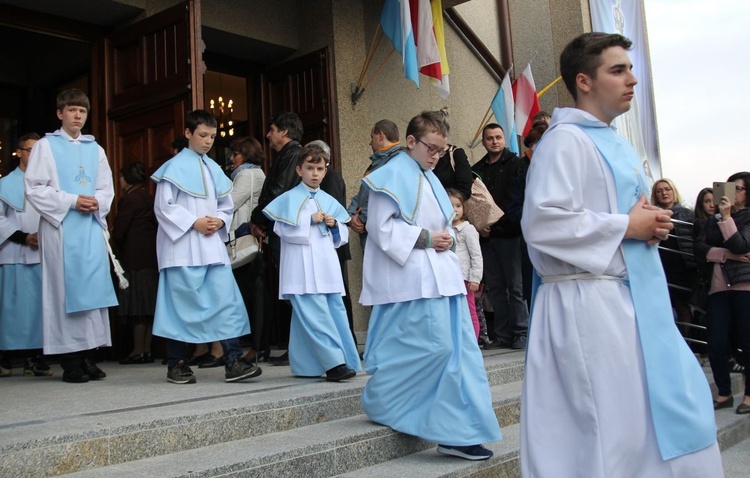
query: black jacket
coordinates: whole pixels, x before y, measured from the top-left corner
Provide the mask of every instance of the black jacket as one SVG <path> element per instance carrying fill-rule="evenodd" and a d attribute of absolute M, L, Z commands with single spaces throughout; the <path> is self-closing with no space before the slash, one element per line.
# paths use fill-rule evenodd
<path fill-rule="evenodd" d="M 258 204 L 251 214 L 251 222 L 256 225 L 260 226 L 267 230 L 272 228 L 272 222 L 262 212 L 265 207 L 273 200 L 280 195 L 296 186 L 300 182 L 300 178 L 296 172 L 298 156 L 302 148 L 298 142 L 293 140 L 286 144 L 278 153 L 270 168 L 268 173 L 265 178 L 259 199 Z"/>
<path fill-rule="evenodd" d="M 707 254 L 711 247 L 722 247 L 736 254 L 745 254 L 750 252 L 750 208 L 746 207 L 731 214 L 738 231 L 725 241 L 718 226 L 719 214 L 710 218 L 700 232 L 694 246 L 695 256 L 697 261 L 705 263 Z M 721 265 L 728 285 L 750 281 L 750 263 L 729 260 Z"/>
<path fill-rule="evenodd" d="M 473 173 L 466 154 L 464 150 L 451 145 L 448 153 L 440 158 L 433 171 L 445 189 L 452 188 L 456 189 L 463 194 L 465 199 L 470 198 L 473 179 Z M 453 165 L 451 162 L 451 152 L 453 159 Z"/>
<path fill-rule="evenodd" d="M 471 169 L 480 176 L 498 206 L 504 211 L 511 209 L 512 203 L 516 194 L 516 190 L 519 186 L 517 179 L 522 170 L 522 164 L 520 158 L 505 148 L 499 160 L 493 163 L 488 163 L 488 155 L 484 155 Z M 521 235 L 520 219 L 518 215 L 505 214 L 498 222 L 491 227 L 490 237 L 517 237 Z"/>

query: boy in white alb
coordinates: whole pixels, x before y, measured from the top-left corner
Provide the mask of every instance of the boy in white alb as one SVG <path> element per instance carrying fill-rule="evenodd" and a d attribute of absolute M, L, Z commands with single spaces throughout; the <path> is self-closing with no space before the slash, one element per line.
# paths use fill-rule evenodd
<path fill-rule="evenodd" d="M 535 295 L 528 346 L 521 409 L 521 469 L 523 476 L 538 478 L 573 478 L 650 477 L 713 478 L 723 476 L 710 390 L 702 370 L 674 325 L 666 281 L 656 246 L 672 230 L 671 212 L 647 205 L 648 185 L 640 160 L 630 145 L 609 126 L 616 117 L 629 111 L 636 81 L 627 52 L 632 42 L 618 34 L 592 33 L 582 34 L 567 45 L 560 56 L 560 73 L 577 106 L 554 110 L 550 126 L 537 146 L 528 173 L 522 224 L 531 260 L 543 281 Z"/>
<path fill-rule="evenodd" d="M 11 374 L 9 361 L 1 359 L 4 350 L 27 350 L 27 355 L 23 375 L 38 376 L 51 376 L 52 372 L 42 359 L 33 355 L 43 346 L 41 303 L 41 271 L 37 232 L 40 218 L 39 213 L 26 202 L 23 181 L 32 148 L 40 137 L 35 133 L 29 133 L 19 138 L 17 152 L 18 166 L 7 175 L 0 179 L 0 378 Z"/>
<path fill-rule="evenodd" d="M 292 374 L 313 377 L 326 373 L 326 380 L 336 382 L 354 377 L 361 368 L 357 350 L 350 331 L 342 296 L 345 291 L 336 249 L 348 242 L 348 230 L 345 224 L 351 217 L 336 199 L 320 189 L 320 184 L 326 173 L 326 155 L 320 146 L 308 145 L 300 152 L 296 170 L 302 181 L 299 185 L 273 200 L 262 212 L 275 223 L 274 232 L 281 238 L 281 251 L 279 289 L 279 298 L 291 300 L 293 310 L 289 346 L 289 357 Z"/>
<path fill-rule="evenodd" d="M 432 170 L 445 152 L 447 129 L 442 113 L 424 112 L 410 120 L 406 130 L 405 151 L 394 156 L 385 165 L 361 180 L 369 190 L 367 230 L 368 241 L 364 256 L 361 304 L 373 306 L 369 324 L 365 354 L 365 369 L 371 374 L 361 398 L 362 408 L 370 419 L 399 431 L 438 443 L 438 452 L 471 460 L 488 460 L 494 453 L 481 444 L 501 440 L 501 432 L 492 405 L 490 389 L 481 354 L 471 324 L 459 259 L 453 251 L 455 240 L 451 225 L 454 215 L 453 207 L 444 188 Z"/>
<path fill-rule="evenodd" d="M 168 371 L 167 381 L 177 384 L 190 384 L 197 382 L 188 364 L 188 343 L 204 343 L 220 341 L 224 350 L 226 383 L 260 376 L 261 369 L 240 360 L 242 353 L 238 337 L 250 333 L 248 315 L 233 275 L 224 241 L 228 241 L 228 226 L 231 221 L 233 206 L 231 195 L 232 183 L 217 164 L 206 155 L 214 143 L 217 128 L 215 118 L 206 110 L 194 110 L 187 115 L 185 134 L 189 145 L 160 167 L 150 178 L 157 183 L 154 210 L 159 224 L 157 235 L 157 256 L 160 274 L 153 328 L 153 334 L 167 338 Z"/>
<path fill-rule="evenodd" d="M 39 140 L 33 148 L 24 179 L 27 200 L 41 215 L 38 233 L 42 270 L 43 330 L 44 354 L 65 354 L 61 359 L 64 382 L 81 383 L 105 378 L 106 374 L 95 365 L 92 351 L 99 346 L 111 346 L 108 308 L 118 304 L 114 290 L 104 232 L 107 227 L 106 217 L 109 212 L 114 195 L 112 173 L 105 153 L 92 136 L 81 133 L 90 109 L 89 98 L 81 90 L 72 89 L 61 92 L 57 98 L 57 115 L 61 122 L 61 128 Z"/>

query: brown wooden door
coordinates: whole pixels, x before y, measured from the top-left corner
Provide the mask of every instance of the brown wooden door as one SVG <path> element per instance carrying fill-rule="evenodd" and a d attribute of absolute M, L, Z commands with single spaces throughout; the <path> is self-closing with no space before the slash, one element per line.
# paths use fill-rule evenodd
<path fill-rule="evenodd" d="M 115 32 L 103 42 L 101 63 L 106 67 L 100 71 L 106 71 L 102 96 L 106 109 L 107 151 L 115 178 L 116 200 L 109 217 L 113 218 L 117 215 L 116 201 L 122 196 L 117 175 L 123 165 L 136 161 L 144 162 L 150 174 L 171 157 L 171 142 L 176 136 L 182 135 L 187 110 L 203 107 L 202 74 L 202 59 L 197 47 L 200 43 L 200 22 L 197 0 L 189 0 Z M 111 358 L 121 358 L 130 352 L 132 333 L 118 327 L 119 321 L 113 320 Z M 155 337 L 151 350 L 156 357 L 165 357 L 165 342 Z M 155 190 L 154 183 L 148 181 L 151 192 Z"/>
<path fill-rule="evenodd" d="M 106 93 L 110 161 L 116 176 L 122 166 L 134 161 L 142 161 L 151 173 L 172 156 L 170 145 L 175 137 L 183 134 L 185 114 L 188 110 L 202 106 L 202 71 L 197 67 L 203 63 L 195 44 L 200 43 L 200 23 L 196 0 L 189 0 L 113 33 L 106 41 L 107 88 Z"/>
<path fill-rule="evenodd" d="M 304 128 L 303 143 L 319 139 L 326 141 L 332 147 L 332 161 L 334 169 L 339 169 L 338 146 L 338 132 L 331 126 L 336 124 L 335 117 L 334 88 L 332 82 L 330 52 L 325 48 L 282 64 L 265 71 L 262 76 L 263 122 L 265 126 L 274 114 L 284 111 L 290 111 L 299 115 Z"/>

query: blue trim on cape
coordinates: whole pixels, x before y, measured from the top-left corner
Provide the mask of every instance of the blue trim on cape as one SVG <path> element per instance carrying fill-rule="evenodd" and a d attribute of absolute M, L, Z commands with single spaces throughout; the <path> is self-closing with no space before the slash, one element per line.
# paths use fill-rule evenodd
<path fill-rule="evenodd" d="M 643 354 L 648 390 L 648 397 L 662 459 L 667 460 L 698 451 L 712 445 L 716 440 L 716 426 L 710 391 L 704 374 L 674 323 L 665 276 L 656 246 L 650 246 L 644 241 L 624 239 L 622 246 Z M 627 214 L 642 195 L 649 195 L 645 174 L 637 154 L 625 140 L 603 124 L 599 127 L 573 123 L 589 136 L 612 171 L 617 193 L 618 214 Z"/>
<path fill-rule="evenodd" d="M 285 223 L 294 226 L 299 226 L 301 213 L 309 199 L 311 199 L 311 193 L 303 183 L 299 183 L 297 186 L 279 196 L 266 206 L 263 210 L 264 215 L 273 221 Z M 352 219 L 344 208 L 337 200 L 321 189 L 319 189 L 315 192 L 314 199 L 318 206 L 319 210 L 334 217 L 337 222 L 346 223 Z"/>
<path fill-rule="evenodd" d="M 16 168 L 6 176 L 0 179 L 0 200 L 4 202 L 10 207 L 19 212 L 23 212 L 26 206 L 24 184 L 24 172 L 19 169 L 21 168 Z"/>
<path fill-rule="evenodd" d="M 189 148 L 184 148 L 182 151 L 162 165 L 150 178 L 157 183 L 163 180 L 172 184 L 180 190 L 194 197 L 207 198 L 207 191 L 200 165 L 201 161 L 207 166 L 214 182 L 217 198 L 229 195 L 232 190 L 232 182 L 224 173 L 217 163 L 207 156 L 201 156 Z"/>
<path fill-rule="evenodd" d="M 410 225 L 414 225 L 419 210 L 421 194 L 425 179 L 431 187 L 442 212 L 447 222 L 451 225 L 455 213 L 449 198 L 443 186 L 432 170 L 423 171 L 417 161 L 411 158 L 407 153 L 402 151 L 393 157 L 384 165 L 361 179 L 363 185 L 374 191 L 384 193 L 396 202 L 402 218 Z"/>

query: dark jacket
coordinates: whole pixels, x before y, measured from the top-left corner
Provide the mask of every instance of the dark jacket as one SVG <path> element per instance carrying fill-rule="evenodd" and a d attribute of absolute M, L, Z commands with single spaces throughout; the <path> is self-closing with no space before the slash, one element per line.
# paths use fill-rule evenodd
<path fill-rule="evenodd" d="M 668 283 L 685 287 L 693 287 L 696 277 L 697 266 L 693 256 L 693 250 L 692 227 L 676 223 L 674 228 L 669 238 L 659 244 L 659 253 Z M 683 222 L 694 223 L 693 211 L 676 203 L 671 209 L 673 213 L 672 218 Z"/>
<path fill-rule="evenodd" d="M 493 163 L 487 162 L 490 156 L 486 155 L 471 168 L 482 179 L 497 205 L 504 211 L 509 210 L 516 195 L 516 190 L 519 186 L 517 179 L 522 170 L 521 160 L 506 148 L 503 152 L 499 160 Z M 511 215 L 505 214 L 498 222 L 491 227 L 490 237 L 517 237 L 521 235 L 520 219 L 519 215 Z"/>
<path fill-rule="evenodd" d="M 280 195 L 296 186 L 300 182 L 300 178 L 296 172 L 298 156 L 302 148 L 298 142 L 293 140 L 289 142 L 279 151 L 266 176 L 259 198 L 258 204 L 251 214 L 251 222 L 268 230 L 272 229 L 272 222 L 261 211 L 273 200 Z"/>
<path fill-rule="evenodd" d="M 746 207 L 731 214 L 738 231 L 725 241 L 718 226 L 720 215 L 716 215 L 708 219 L 706 224 L 699 234 L 694 246 L 696 260 L 705 264 L 707 254 L 711 247 L 722 247 L 736 254 L 745 254 L 750 252 L 750 208 Z M 728 285 L 750 281 L 750 263 L 729 260 L 720 265 L 724 273 Z"/>
<path fill-rule="evenodd" d="M 158 224 L 154 212 L 154 200 L 144 186 L 139 185 L 123 195 L 118 202 L 117 214 L 115 218 L 112 239 L 119 251 L 118 257 L 125 271 L 148 269 L 158 269 L 156 250 L 156 239 Z"/>
<path fill-rule="evenodd" d="M 473 179 L 473 173 L 466 154 L 464 150 L 450 144 L 449 150 L 438 162 L 433 171 L 445 189 L 453 188 L 462 193 L 465 199 L 470 198 Z M 453 163 L 451 160 L 452 155 Z"/>

